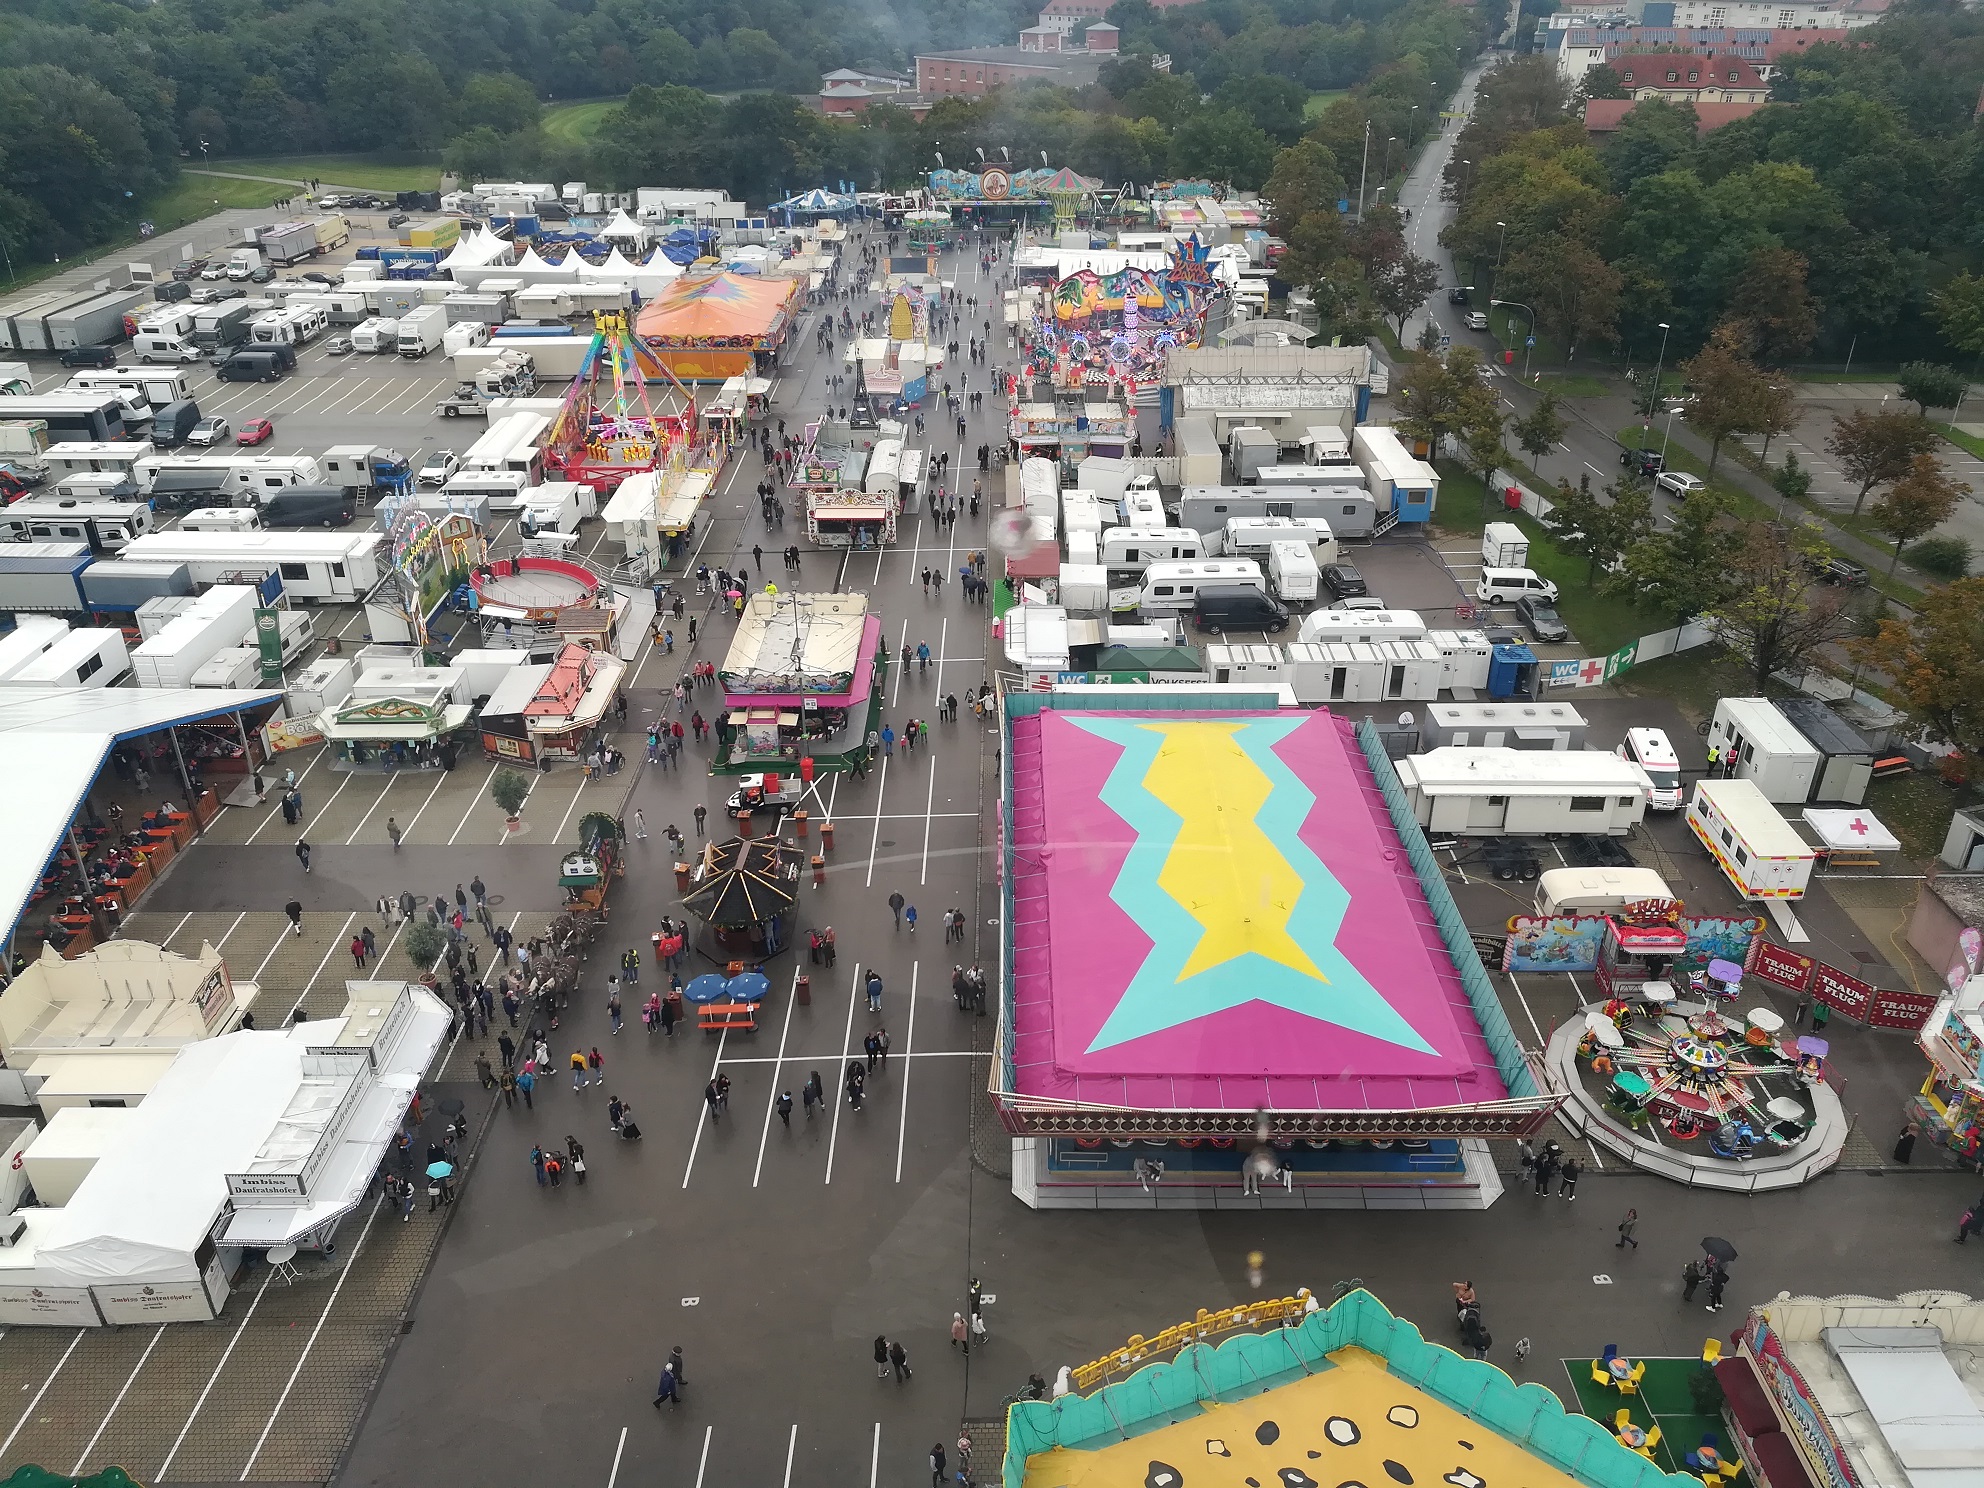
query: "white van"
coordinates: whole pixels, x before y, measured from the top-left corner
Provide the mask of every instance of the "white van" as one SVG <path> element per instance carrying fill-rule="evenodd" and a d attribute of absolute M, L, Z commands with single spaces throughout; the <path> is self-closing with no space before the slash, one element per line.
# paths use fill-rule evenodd
<path fill-rule="evenodd" d="M 1318 596 L 1320 584 L 1320 570 L 1311 549 L 1299 540 L 1273 542 L 1268 549 L 1268 570 L 1275 596 L 1288 603 L 1314 602 Z"/>
<path fill-rule="evenodd" d="M 1102 533 L 1098 560 L 1105 568 L 1124 570 L 1142 570 L 1155 560 L 1195 560 L 1206 556 L 1200 534 L 1189 529 L 1160 527 L 1147 529 L 1112 527 Z"/>
<path fill-rule="evenodd" d="M 1475 588 L 1476 598 L 1485 603 L 1511 603 L 1526 596 L 1532 596 L 1553 603 L 1558 599 L 1558 589 L 1554 582 L 1542 577 L 1529 568 L 1508 568 L 1486 567 Z"/>
<path fill-rule="evenodd" d="M 1219 544 L 1221 556 L 1261 558 L 1272 543 L 1291 541 L 1307 543 L 1318 566 L 1338 561 L 1338 543 L 1327 520 L 1317 517 L 1228 517 Z"/>
<path fill-rule="evenodd" d="M 1125 492 L 1121 503 L 1125 524 L 1133 529 L 1158 529 L 1166 526 L 1167 520 L 1157 489 L 1149 487 L 1132 487 Z"/>
<path fill-rule="evenodd" d="M 1656 728 L 1630 728 L 1624 741 L 1615 751 L 1620 757 L 1639 764 L 1646 774 L 1650 783 L 1648 803 L 1650 809 L 1662 811 L 1681 810 L 1685 804 L 1681 783 L 1678 756 L 1664 731 Z"/>
<path fill-rule="evenodd" d="M 161 332 L 147 332 L 142 330 L 134 340 L 133 349 L 140 362 L 147 364 L 163 361 L 184 363 L 201 360 L 206 352 L 180 335 Z"/>
<path fill-rule="evenodd" d="M 1611 868 L 1567 867 L 1545 871 L 1538 879 L 1535 900 L 1537 914 L 1544 917 L 1616 913 L 1627 905 L 1652 900 L 1672 900 L 1675 896 L 1659 873 L 1646 868 Z"/>
<path fill-rule="evenodd" d="M 1164 612 L 1188 612 L 1194 609 L 1197 592 L 1203 587 L 1248 588 L 1267 594 L 1268 586 L 1260 565 L 1252 560 L 1154 561 L 1144 572 L 1141 585 L 1110 592 L 1110 606 L 1114 611 L 1141 610 Z"/>

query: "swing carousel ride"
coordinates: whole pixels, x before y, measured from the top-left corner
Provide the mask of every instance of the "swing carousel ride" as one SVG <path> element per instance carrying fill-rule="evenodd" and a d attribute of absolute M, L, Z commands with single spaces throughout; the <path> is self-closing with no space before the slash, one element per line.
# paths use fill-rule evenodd
<path fill-rule="evenodd" d="M 658 469 L 678 477 L 689 467 L 697 430 L 697 412 L 693 396 L 661 357 L 641 339 L 624 313 L 595 314 L 595 335 L 546 438 L 545 457 L 560 479 L 590 485 L 602 499 L 630 476 Z M 657 414 L 647 392 L 650 375 L 663 376 L 682 398 L 682 410 L 673 414 Z"/>
<path fill-rule="evenodd" d="M 1134 399 L 1138 386 L 1157 382 L 1170 349 L 1200 345 L 1210 306 L 1228 290 L 1214 276 L 1207 245 L 1192 236 L 1177 242 L 1162 270 L 1130 266 L 1106 275 L 1084 268 L 1057 281 L 1041 299 L 1025 343 L 1025 364 L 1034 381 L 1050 381 L 1058 391 L 1075 391 L 1094 384 L 1119 384 Z"/>

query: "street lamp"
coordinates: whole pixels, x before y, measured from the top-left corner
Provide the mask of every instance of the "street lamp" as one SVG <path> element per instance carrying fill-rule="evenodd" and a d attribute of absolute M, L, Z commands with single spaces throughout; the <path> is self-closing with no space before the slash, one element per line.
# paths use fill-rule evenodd
<path fill-rule="evenodd" d="M 1410 110 L 1409 119 L 1409 135 L 1410 143 L 1409 148 L 1416 147 L 1417 139 L 1417 129 L 1416 116 L 1421 106 L 1413 105 Z"/>
<path fill-rule="evenodd" d="M 1384 167 L 1381 173 L 1381 178 L 1387 181 L 1389 180 L 1389 159 L 1391 146 L 1397 142 L 1397 136 L 1387 138 L 1384 156 Z"/>
<path fill-rule="evenodd" d="M 1523 375 L 1523 379 L 1526 383 L 1529 378 L 1531 352 L 1533 348 L 1536 316 L 1532 307 L 1524 303 L 1491 298 L 1490 303 L 1491 307 L 1505 307 L 1523 309 L 1529 315 L 1529 330 L 1526 338 Z"/>
<path fill-rule="evenodd" d="M 1496 224 L 1500 231 L 1497 254 L 1495 262 L 1494 273 L 1498 285 L 1499 283 L 1499 268 L 1502 260 L 1506 239 L 1507 223 L 1499 220 Z"/>
<path fill-rule="evenodd" d="M 1468 189 L 1471 183 L 1472 161 L 1463 159 L 1458 163 L 1467 171 L 1462 181 L 1459 205 L 1464 212 Z"/>
<path fill-rule="evenodd" d="M 1664 353 L 1671 327 L 1669 323 L 1657 323 L 1663 334 L 1660 350 L 1657 360 L 1656 372 L 1648 404 L 1648 416 L 1656 406 L 1660 393 L 1662 371 L 1664 367 Z"/>

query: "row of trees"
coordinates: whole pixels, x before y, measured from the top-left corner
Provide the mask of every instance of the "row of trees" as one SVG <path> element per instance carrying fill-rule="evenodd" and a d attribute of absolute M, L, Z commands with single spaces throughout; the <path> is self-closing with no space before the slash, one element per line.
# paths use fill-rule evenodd
<path fill-rule="evenodd" d="M 1807 356 L 1947 360 L 1958 351 L 1984 356 L 1984 283 L 1949 272 L 1974 259 L 1984 236 L 1984 153 L 1970 116 L 1984 78 L 1984 16 L 1948 0 L 1909 0 L 1846 46 L 1818 46 L 1782 62 L 1769 107 L 1701 135 L 1693 106 L 1642 102 L 1602 142 L 1586 134 L 1580 112 L 1587 96 L 1625 96 L 1612 69 L 1600 65 L 1579 91 L 1566 86 L 1548 57 L 1518 58 L 1490 75 L 1447 169 L 1446 190 L 1458 209 L 1442 240 L 1497 296 L 1535 305 L 1540 329 L 1569 354 L 1614 346 L 1647 363 L 1665 336 L 1681 354 L 1706 345 L 1725 322 L 1746 321 L 1745 351 L 1767 365 Z"/>
<path fill-rule="evenodd" d="M 802 103 L 825 72 L 844 66 L 910 71 L 917 51 L 1008 42 L 1037 16 L 1039 0 L 732 0 L 720 8 L 663 0 L 105 0 L 86 6 L 23 0 L 0 18 L 0 240 L 17 263 L 73 252 L 131 226 L 184 160 L 315 152 L 445 153 L 446 163 L 471 175 L 596 180 L 605 186 L 719 184 L 751 200 L 844 179 L 896 189 L 910 184 L 942 154 L 960 163 L 980 144 L 1032 161 L 1040 154 L 1116 183 L 1198 175 L 1259 187 L 1280 149 L 1302 135 L 1311 89 L 1342 87 L 1403 63 L 1426 119 L 1475 46 L 1474 14 L 1433 0 L 1226 0 L 1156 11 L 1143 0 L 1124 0 L 1110 13 L 1124 30 L 1126 57 L 1081 91 L 1029 86 L 984 102 L 948 101 L 921 122 L 884 108 L 857 122 L 826 121 Z M 539 121 L 546 100 L 630 94 L 592 143 L 547 135 Z M 1157 54 L 1173 58 L 1171 74 L 1152 71 Z"/>

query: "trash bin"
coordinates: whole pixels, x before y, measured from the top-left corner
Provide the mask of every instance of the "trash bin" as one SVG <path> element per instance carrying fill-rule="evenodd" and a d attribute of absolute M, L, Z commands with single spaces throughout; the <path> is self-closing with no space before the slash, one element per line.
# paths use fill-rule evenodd
<path fill-rule="evenodd" d="M 738 813 L 736 819 L 740 838 L 748 839 L 752 837 L 752 813 L 748 810 L 743 810 Z"/>
<path fill-rule="evenodd" d="M 804 808 L 799 808 L 793 812 L 793 819 L 796 835 L 800 839 L 804 839 L 808 836 L 809 824 L 809 812 Z"/>
<path fill-rule="evenodd" d="M 819 855 L 812 855 L 811 862 L 814 888 L 824 888 L 825 862 L 824 856 Z"/>
<path fill-rule="evenodd" d="M 686 862 L 678 862 L 674 864 L 677 892 L 686 893 L 691 886 L 691 865 Z M 657 935 L 656 942 L 658 948 L 659 939 Z"/>
<path fill-rule="evenodd" d="M 834 825 L 830 820 L 822 823 L 820 831 L 823 852 L 831 851 L 833 845 Z"/>
<path fill-rule="evenodd" d="M 810 975 L 802 974 L 797 979 L 795 990 L 795 997 L 798 1005 L 810 1005 Z"/>

